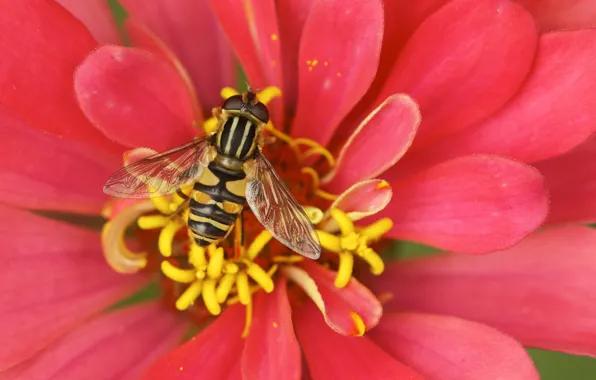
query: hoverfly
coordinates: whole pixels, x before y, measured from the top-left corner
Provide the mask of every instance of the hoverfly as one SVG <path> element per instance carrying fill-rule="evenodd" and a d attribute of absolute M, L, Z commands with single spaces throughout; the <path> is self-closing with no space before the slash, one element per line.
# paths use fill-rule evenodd
<path fill-rule="evenodd" d="M 109 195 L 125 198 L 145 198 L 163 196 L 176 193 L 189 203 L 188 228 L 197 245 L 206 246 L 224 239 L 228 234 L 247 203 L 261 224 L 279 241 L 290 249 L 308 258 L 316 259 L 320 256 L 321 248 L 316 232 L 305 212 L 279 177 L 271 164 L 262 152 L 264 126 L 269 120 L 269 112 L 266 106 L 257 99 L 256 94 L 250 90 L 242 94 L 229 97 L 215 113 L 220 125 L 215 133 L 133 163 L 119 170 L 109 178 L 104 187 L 104 192 Z M 187 195 L 180 189 L 194 183 L 191 192 Z"/>

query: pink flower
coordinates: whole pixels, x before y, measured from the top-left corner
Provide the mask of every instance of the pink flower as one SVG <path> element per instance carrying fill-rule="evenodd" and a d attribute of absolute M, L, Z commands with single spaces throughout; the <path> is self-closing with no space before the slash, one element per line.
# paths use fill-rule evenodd
<path fill-rule="evenodd" d="M 211 2 L 123 2 L 131 15 L 125 26 L 136 49 L 97 43 L 121 43 L 104 2 L 60 1 L 69 11 L 48 0 L 4 1 L 0 21 L 0 38 L 0 129 L 5 137 L 0 167 L 5 205 L 1 207 L 5 262 L 0 280 L 5 300 L 0 327 L 0 365 L 4 378 L 60 377 L 133 378 L 145 373 L 145 378 L 405 378 L 420 379 L 539 378 L 522 345 L 589 355 L 595 355 L 593 289 L 595 231 L 577 226 L 548 229 L 524 239 L 543 223 L 549 209 L 544 177 L 528 163 L 542 169 L 553 198 L 549 223 L 594 221 L 590 175 L 570 172 L 570 164 L 593 162 L 590 136 L 596 128 L 593 59 L 594 29 L 545 32 L 553 27 L 586 26 L 577 12 L 560 18 L 557 2 L 550 11 L 527 4 L 537 14 L 542 30 L 537 30 L 534 18 L 521 6 L 506 0 L 398 2 L 363 1 Z M 198 264 L 184 269 L 168 258 L 159 264 L 168 281 L 165 293 L 179 310 L 188 309 L 203 328 L 205 316 L 223 314 L 185 345 L 172 351 L 191 325 L 156 301 L 119 310 L 102 311 L 146 283 L 160 254 L 170 255 L 174 234 L 156 249 L 151 232 L 134 234 L 139 255 L 120 245 L 125 226 L 138 220 L 147 227 L 164 216 L 143 214 L 161 207 L 156 202 L 112 202 L 100 192 L 105 179 L 121 165 L 120 157 L 127 148 L 146 147 L 161 151 L 189 140 L 209 124 L 209 109 L 220 104 L 219 89 L 234 85 L 232 49 L 254 87 L 278 86 L 284 98 L 268 99 L 278 138 L 306 142 L 312 154 L 336 156 L 301 165 L 287 145 L 267 153 L 300 199 L 326 212 L 317 222 L 328 268 L 311 261 L 294 262 L 294 256 L 270 241 L 255 220 L 247 220 L 248 252 L 264 250 L 279 261 L 250 260 L 243 275 L 258 292 L 243 295 L 238 274 L 232 295 L 252 308 L 252 323 L 246 323 L 246 308 L 238 303 L 228 306 L 205 291 L 191 294 L 195 273 L 221 287 L 223 272 L 214 277 Z M 427 259 L 384 264 L 369 245 L 382 236 L 421 242 L 461 253 L 496 253 L 478 256 L 451 253 Z M 93 228 L 74 225 L 72 214 L 87 214 L 85 225 L 94 225 L 102 209 L 111 221 L 103 227 L 103 240 Z M 141 274 L 118 275 L 103 261 L 100 239 L 113 268 Z M 254 273 L 280 265 L 276 275 Z M 372 220 L 354 227 L 353 221 L 375 214 Z M 128 160 L 148 152 L 135 150 Z M 206 259 L 225 254 L 213 250 Z"/>

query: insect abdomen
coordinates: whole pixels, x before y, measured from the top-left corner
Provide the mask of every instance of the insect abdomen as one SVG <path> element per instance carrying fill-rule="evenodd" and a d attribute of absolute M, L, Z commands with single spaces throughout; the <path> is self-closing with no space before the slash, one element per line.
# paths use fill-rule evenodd
<path fill-rule="evenodd" d="M 213 162 L 205 170 L 202 177 L 194 186 L 189 205 L 190 211 L 188 225 L 197 244 L 201 246 L 205 246 L 218 241 L 225 237 L 236 221 L 246 202 L 244 195 L 245 183 L 245 172 L 228 170 Z"/>

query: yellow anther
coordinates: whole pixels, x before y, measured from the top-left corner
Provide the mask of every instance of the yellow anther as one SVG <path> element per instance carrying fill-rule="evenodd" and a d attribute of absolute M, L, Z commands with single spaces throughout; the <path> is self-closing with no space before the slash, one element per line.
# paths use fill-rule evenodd
<path fill-rule="evenodd" d="M 354 231 L 354 224 L 344 212 L 336 208 L 330 210 L 331 215 L 333 219 L 337 222 L 341 231 L 344 236 L 349 234 Z"/>
<path fill-rule="evenodd" d="M 289 256 L 276 256 L 272 258 L 272 261 L 276 263 L 283 264 L 293 264 L 298 263 L 304 260 L 304 257 L 299 255 L 291 255 Z"/>
<path fill-rule="evenodd" d="M 387 181 L 383 180 L 377 184 L 376 189 L 379 190 L 392 187 L 391 186 Z"/>
<path fill-rule="evenodd" d="M 208 119 L 203 123 L 203 128 L 206 134 L 211 134 L 215 132 L 218 129 L 219 125 L 219 121 L 216 117 L 212 117 Z"/>
<path fill-rule="evenodd" d="M 229 87 L 224 87 L 220 92 L 221 97 L 224 99 L 226 99 L 232 96 L 240 94 L 239 93 L 239 92 L 233 88 Z"/>
<path fill-rule="evenodd" d="M 236 277 L 236 286 L 239 300 L 243 305 L 247 305 L 250 301 L 251 297 L 251 292 L 249 287 L 248 276 L 245 272 L 239 272 Z"/>
<path fill-rule="evenodd" d="M 221 307 L 217 299 L 215 287 L 216 287 L 216 279 L 210 278 L 205 280 L 204 279 L 202 293 L 203 301 L 208 311 L 213 315 L 219 315 L 221 312 Z"/>
<path fill-rule="evenodd" d="M 175 266 L 166 260 L 161 263 L 161 269 L 164 275 L 170 279 L 177 282 L 182 283 L 191 283 L 197 280 L 196 274 L 196 270 L 192 269 L 181 269 Z"/>
<path fill-rule="evenodd" d="M 393 226 L 393 222 L 388 218 L 383 218 L 368 226 L 360 230 L 360 234 L 367 237 L 368 241 L 375 241 L 391 230 Z"/>
<path fill-rule="evenodd" d="M 354 263 L 354 259 L 353 255 L 348 252 L 341 252 L 339 255 L 339 263 L 338 268 L 337 275 L 335 279 L 334 284 L 337 288 L 341 288 L 345 287 L 348 283 L 351 277 Z"/>
<path fill-rule="evenodd" d="M 371 274 L 378 275 L 382 274 L 385 268 L 384 263 L 380 256 L 371 249 L 367 249 L 365 253 L 361 255 L 362 259 L 368 263 L 370 268 Z"/>
<path fill-rule="evenodd" d="M 323 231 L 317 230 L 317 234 L 319 238 L 322 247 L 333 252 L 339 253 L 342 250 L 340 238 L 332 234 Z"/>
<path fill-rule="evenodd" d="M 137 221 L 137 225 L 142 229 L 147 230 L 159 228 L 163 227 L 167 224 L 170 219 L 169 217 L 162 215 L 150 215 L 148 216 L 143 216 L 139 217 Z"/>
<path fill-rule="evenodd" d="M 246 304 L 246 308 L 245 325 L 241 336 L 242 338 L 246 338 L 247 337 L 249 333 L 252 320 L 252 316 L 253 312 L 252 302 L 248 301 L 250 303 Z"/>
<path fill-rule="evenodd" d="M 207 248 L 210 254 L 209 261 L 207 268 L 207 275 L 212 278 L 220 278 L 224 264 L 224 251 L 222 247 L 217 248 L 213 245 L 211 245 Z"/>
<path fill-rule="evenodd" d="M 177 300 L 175 304 L 176 308 L 181 311 L 188 309 L 195 301 L 201 293 L 202 285 L 201 281 L 197 280 L 190 285 Z"/>
<path fill-rule="evenodd" d="M 274 288 L 274 284 L 273 281 L 266 271 L 261 268 L 258 264 L 252 263 L 247 267 L 246 273 L 258 284 L 268 293 L 272 292 Z"/>
<path fill-rule="evenodd" d="M 272 86 L 268 86 L 261 90 L 257 95 L 258 98 L 262 103 L 266 105 L 269 103 L 274 99 L 282 96 L 282 91 L 278 87 Z"/>
<path fill-rule="evenodd" d="M 318 208 L 313 206 L 305 206 L 303 207 L 310 221 L 313 225 L 315 225 L 322 221 L 324 214 L 321 209 Z"/>
<path fill-rule="evenodd" d="M 178 219 L 171 219 L 164 227 L 160 232 L 158 240 L 158 247 L 161 254 L 165 257 L 170 257 L 172 253 L 172 246 L 174 237 L 179 230 L 185 225 L 184 222 Z"/>
<path fill-rule="evenodd" d="M 220 304 L 225 302 L 235 282 L 236 278 L 236 274 L 226 273 L 221 279 L 216 290 L 216 299 Z"/>
<path fill-rule="evenodd" d="M 250 260 L 254 260 L 272 238 L 272 236 L 270 232 L 266 230 L 262 230 L 253 241 L 250 245 L 248 249 L 246 254 Z"/>
<path fill-rule="evenodd" d="M 350 315 L 354 323 L 355 330 L 354 333 L 355 336 L 361 336 L 365 334 L 366 328 L 365 324 L 362 318 L 358 313 L 354 312 L 350 312 Z"/>
<path fill-rule="evenodd" d="M 205 250 L 203 247 L 199 246 L 193 241 L 191 244 L 189 255 L 189 263 L 191 263 L 195 268 L 199 268 L 203 266 L 206 266 L 207 262 L 205 255 Z"/>
<path fill-rule="evenodd" d="M 170 209 L 170 204 L 169 200 L 165 197 L 154 197 L 150 198 L 154 205 L 157 210 L 161 213 L 166 215 L 170 214 L 171 210 Z"/>

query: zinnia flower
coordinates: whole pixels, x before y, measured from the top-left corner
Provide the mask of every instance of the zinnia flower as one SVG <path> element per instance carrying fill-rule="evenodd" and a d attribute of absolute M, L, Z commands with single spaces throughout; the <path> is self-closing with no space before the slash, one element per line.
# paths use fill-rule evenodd
<path fill-rule="evenodd" d="M 593 58 L 596 31 L 587 29 L 548 32 L 548 27 L 565 27 L 567 21 L 539 8 L 540 31 L 532 15 L 518 4 L 503 0 L 453 0 L 406 4 L 398 1 L 237 1 L 122 2 L 130 14 L 125 26 L 133 48 L 122 46 L 105 2 L 47 1 L 1 2 L 0 127 L 2 134 L 2 226 L 5 262 L 0 279 L 4 296 L 0 356 L 2 378 L 170 378 L 284 378 L 533 379 L 538 377 L 523 345 L 586 355 L 595 355 L 593 286 L 595 231 L 582 226 L 556 226 L 523 239 L 544 223 L 548 208 L 547 183 L 553 199 L 549 223 L 594 221 L 589 190 L 593 176 L 571 173 L 568 166 L 593 162 L 591 133 L 596 129 Z M 204 250 L 188 242 L 184 218 L 168 217 L 182 202 L 175 196 L 140 201 L 110 199 L 100 192 L 107 177 L 122 165 L 123 152 L 127 163 L 175 146 L 214 129 L 210 111 L 235 84 L 232 50 L 273 115 L 267 131 L 278 139 L 264 151 L 317 226 L 324 254 L 320 261 L 308 261 L 282 247 L 249 213 L 226 242 Z M 389 238 L 417 241 L 456 253 L 409 261 L 385 262 L 379 252 Z M 109 307 L 149 282 L 161 272 L 163 300 L 121 308 Z M 191 324 L 203 331 L 177 349 Z M 569 26 L 586 26 L 575 17 Z"/>

